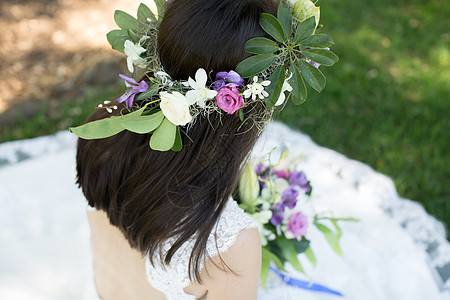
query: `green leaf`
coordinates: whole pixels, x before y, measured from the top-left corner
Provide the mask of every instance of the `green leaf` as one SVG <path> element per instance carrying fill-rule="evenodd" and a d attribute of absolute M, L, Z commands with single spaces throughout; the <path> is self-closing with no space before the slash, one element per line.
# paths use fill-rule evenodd
<path fill-rule="evenodd" d="M 325 77 L 319 69 L 306 62 L 302 60 L 298 62 L 300 62 L 300 69 L 304 79 L 305 79 L 307 83 L 317 91 L 320 92 L 322 91 L 326 84 L 326 79 Z"/>
<path fill-rule="evenodd" d="M 149 87 L 145 92 L 144 92 L 140 94 L 136 97 L 136 100 L 143 100 L 147 98 L 151 98 L 152 96 L 156 95 L 156 94 L 159 90 L 160 86 L 158 84 L 154 84 L 150 86 Z"/>
<path fill-rule="evenodd" d="M 174 145 L 176 136 L 176 132 L 177 126 L 172 123 L 166 118 L 164 118 L 161 124 L 155 131 L 152 135 L 150 139 L 150 148 L 154 150 L 163 151 L 167 151 L 171 149 Z"/>
<path fill-rule="evenodd" d="M 328 35 L 324 34 L 315 34 L 317 35 L 313 35 L 306 39 L 301 42 L 300 44 L 305 47 L 324 48 L 329 47 L 335 43 L 332 40 Z"/>
<path fill-rule="evenodd" d="M 124 30 L 122 30 L 116 29 L 118 30 L 113 30 L 108 33 L 107 35 L 107 39 L 113 49 L 118 51 L 124 53 L 124 45 L 125 41 L 129 39 L 128 32 Z"/>
<path fill-rule="evenodd" d="M 270 108 L 272 108 L 278 100 L 279 97 L 281 93 L 285 78 L 285 69 L 284 65 L 279 65 L 275 70 L 269 79 L 271 81 L 270 85 L 265 88 L 265 89 L 269 95 L 265 100 L 266 105 Z"/>
<path fill-rule="evenodd" d="M 297 270 L 303 273 L 305 273 L 305 272 L 297 256 L 298 254 L 292 242 L 292 240 L 289 240 L 284 237 L 278 237 L 275 241 L 279 249 L 283 255 L 286 260 Z"/>
<path fill-rule="evenodd" d="M 264 31 L 274 38 L 276 40 L 282 44 L 285 40 L 284 36 L 284 32 L 281 24 L 280 23 L 273 15 L 265 13 L 261 13 L 260 16 L 259 22 Z"/>
<path fill-rule="evenodd" d="M 261 272 L 260 277 L 261 283 L 264 289 L 265 288 L 266 290 L 266 286 L 269 269 L 270 261 L 269 259 L 262 258 L 261 268 Z"/>
<path fill-rule="evenodd" d="M 277 18 L 281 25 L 284 32 L 284 40 L 285 40 L 289 39 L 291 35 L 292 23 L 292 14 L 290 9 L 282 2 L 281 1 L 278 7 Z"/>
<path fill-rule="evenodd" d="M 312 16 L 298 25 L 294 38 L 294 43 L 297 44 L 302 41 L 311 36 L 314 32 L 316 27 L 315 24 L 315 18 L 316 17 Z"/>
<path fill-rule="evenodd" d="M 279 270 L 285 270 L 284 266 L 281 260 L 274 254 L 267 249 L 263 247 L 262 250 L 262 258 L 264 259 L 268 259 L 269 261 L 273 261 Z"/>
<path fill-rule="evenodd" d="M 244 78 L 248 78 L 258 74 L 270 67 L 277 57 L 277 55 L 271 54 L 258 54 L 250 57 L 242 61 L 236 68 L 236 72 L 240 74 Z"/>
<path fill-rule="evenodd" d="M 142 2 L 139 6 L 137 14 L 138 18 L 138 20 L 143 22 L 147 22 L 147 19 L 149 19 L 153 21 L 156 21 L 156 18 L 151 10 L 143 3 Z"/>
<path fill-rule="evenodd" d="M 247 41 L 245 48 L 245 51 L 249 53 L 258 54 L 270 54 L 275 52 L 279 50 L 280 49 L 276 42 L 272 40 L 262 37 L 257 37 L 259 38 L 254 38 Z"/>
<path fill-rule="evenodd" d="M 182 150 L 182 141 L 181 134 L 178 126 L 176 132 L 175 141 L 173 147 L 170 149 L 173 151 L 178 152 Z"/>
<path fill-rule="evenodd" d="M 298 68 L 295 64 L 296 63 L 291 63 L 290 69 L 289 71 L 292 76 L 289 80 L 289 82 L 293 90 L 292 90 L 290 98 L 295 105 L 299 105 L 301 104 L 306 100 L 307 96 L 307 90 L 303 80 L 303 78 Z"/>
<path fill-rule="evenodd" d="M 244 120 L 244 114 L 242 109 L 239 109 L 239 117 L 242 123 Z"/>
<path fill-rule="evenodd" d="M 299 241 L 295 239 L 290 240 L 292 243 L 294 247 L 296 252 L 299 254 L 305 252 L 307 248 L 308 249 L 310 245 L 310 241 L 308 240 L 304 237 L 302 237 L 300 241 Z"/>
<path fill-rule="evenodd" d="M 307 49 L 300 52 L 309 59 L 322 65 L 327 66 L 331 66 L 335 64 L 339 59 L 334 53 L 329 50 L 323 49 Z"/>
<path fill-rule="evenodd" d="M 100 139 L 109 137 L 114 135 L 124 130 L 123 126 L 121 124 L 121 117 L 112 116 L 112 117 L 107 118 L 90 122 L 77 127 L 71 127 L 68 129 L 79 137 L 87 140 L 96 139 Z"/>
<path fill-rule="evenodd" d="M 167 9 L 167 0 L 154 0 L 155 3 L 157 8 L 158 14 L 158 20 L 162 20 L 163 16 L 164 17 L 166 9 Z"/>
<path fill-rule="evenodd" d="M 339 246 L 339 240 L 338 235 L 334 234 L 329 228 L 322 224 L 318 223 L 314 223 L 317 228 L 322 232 L 333 250 L 339 255 L 342 256 L 342 252 Z"/>
<path fill-rule="evenodd" d="M 160 111 L 151 115 L 145 116 L 130 114 L 124 116 L 121 121 L 122 127 L 130 131 L 141 134 L 149 133 L 159 127 L 162 122 L 164 118 L 164 114 Z"/>
<path fill-rule="evenodd" d="M 312 247 L 307 247 L 309 248 L 304 251 L 305 255 L 314 267 L 317 265 L 317 260 L 311 248 Z"/>
<path fill-rule="evenodd" d="M 120 28 L 124 30 L 133 29 L 131 30 L 137 31 L 139 24 L 137 20 L 133 17 L 124 11 L 116 10 L 114 13 L 114 19 L 116 23 L 119 27 Z"/>

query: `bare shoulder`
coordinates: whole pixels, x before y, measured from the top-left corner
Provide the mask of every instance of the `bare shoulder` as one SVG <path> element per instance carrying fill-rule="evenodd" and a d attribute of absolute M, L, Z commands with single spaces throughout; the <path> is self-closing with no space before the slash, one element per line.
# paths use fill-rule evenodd
<path fill-rule="evenodd" d="M 206 263 L 206 268 L 204 284 L 208 290 L 207 300 L 234 299 L 256 299 L 261 267 L 261 245 L 259 233 L 256 228 L 243 229 L 238 235 L 235 242 L 227 251 L 216 257 Z"/>

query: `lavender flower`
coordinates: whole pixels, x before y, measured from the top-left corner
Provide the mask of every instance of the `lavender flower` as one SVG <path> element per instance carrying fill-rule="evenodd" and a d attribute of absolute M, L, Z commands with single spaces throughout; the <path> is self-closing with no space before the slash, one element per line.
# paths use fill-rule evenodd
<path fill-rule="evenodd" d="M 297 202 L 297 197 L 299 193 L 298 191 L 291 187 L 290 187 L 284 191 L 282 195 L 281 202 L 290 209 L 293 209 L 295 206 Z"/>
<path fill-rule="evenodd" d="M 288 230 L 293 234 L 295 238 L 299 238 L 305 235 L 307 231 L 308 225 L 308 221 L 306 216 L 300 212 L 298 212 L 290 216 L 287 226 L 287 230 Z"/>
<path fill-rule="evenodd" d="M 269 167 L 261 163 L 259 163 L 255 168 L 255 170 L 254 170 L 257 175 L 259 175 L 266 171 L 268 168 Z"/>
<path fill-rule="evenodd" d="M 289 179 L 289 183 L 292 185 L 297 186 L 304 190 L 307 194 L 308 193 L 311 191 L 311 187 L 308 180 L 303 172 L 295 171 L 293 171 Z"/>
<path fill-rule="evenodd" d="M 216 80 L 214 83 L 214 90 L 219 91 L 222 87 L 227 86 L 233 86 L 237 87 L 241 86 L 244 82 L 244 79 L 236 72 L 232 70 L 228 72 L 218 72 L 216 75 Z"/>
<path fill-rule="evenodd" d="M 126 101 L 126 105 L 130 108 L 133 104 L 134 99 L 136 95 L 136 94 L 141 93 L 147 90 L 148 88 L 148 84 L 144 81 L 142 80 L 139 84 L 132 78 L 130 78 L 122 74 L 119 74 L 119 77 L 125 80 L 125 85 L 127 86 L 127 90 L 121 97 L 116 100 L 119 103 Z"/>
<path fill-rule="evenodd" d="M 284 216 L 285 205 L 284 205 L 282 201 L 276 203 L 272 209 L 272 216 L 270 220 L 271 223 L 275 226 L 277 226 L 281 224 L 283 220 Z"/>

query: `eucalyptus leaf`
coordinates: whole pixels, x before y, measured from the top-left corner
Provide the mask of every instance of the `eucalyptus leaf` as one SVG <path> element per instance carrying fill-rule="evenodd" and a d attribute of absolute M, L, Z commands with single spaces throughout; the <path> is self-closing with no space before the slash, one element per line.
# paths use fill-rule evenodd
<path fill-rule="evenodd" d="M 320 92 L 322 91 L 326 84 L 326 79 L 325 77 L 319 69 L 306 62 L 302 60 L 298 62 L 300 63 L 300 69 L 303 76 L 303 77 L 307 83 L 317 91 Z"/>
<path fill-rule="evenodd" d="M 317 260 L 311 248 L 312 247 L 308 247 L 308 249 L 306 249 L 304 253 L 305 255 L 314 267 L 317 265 Z"/>
<path fill-rule="evenodd" d="M 309 59 L 322 65 L 327 66 L 331 66 L 335 64 L 339 59 L 338 56 L 329 50 L 323 49 L 307 49 L 300 52 Z"/>
<path fill-rule="evenodd" d="M 174 144 L 171 149 L 173 151 L 178 152 L 182 150 L 182 141 L 181 134 L 178 126 L 176 132 L 175 140 Z"/>
<path fill-rule="evenodd" d="M 137 20 L 133 17 L 124 11 L 116 10 L 114 13 L 114 19 L 116 23 L 119 27 L 120 28 L 124 30 L 133 29 L 137 31 L 139 24 Z"/>
<path fill-rule="evenodd" d="M 70 127 L 69 130 L 80 138 L 88 140 L 106 138 L 114 135 L 124 130 L 123 126 L 121 124 L 121 117 L 113 116 L 111 117 L 102 119 L 90 122 L 77 127 Z"/>
<path fill-rule="evenodd" d="M 147 22 L 147 19 L 149 19 L 153 21 L 156 21 L 156 18 L 152 11 L 143 3 L 142 2 L 139 6 L 137 14 L 138 20 L 142 22 Z"/>
<path fill-rule="evenodd" d="M 319 223 L 314 223 L 314 224 L 324 235 L 331 247 L 338 255 L 342 256 L 342 252 L 339 246 L 339 240 L 336 234 L 333 233 L 331 229 L 330 229 L 324 225 Z"/>
<path fill-rule="evenodd" d="M 290 9 L 282 2 L 281 1 L 278 7 L 277 18 L 279 21 L 283 29 L 284 33 L 284 40 L 285 40 L 289 39 L 291 35 L 292 25 L 292 14 Z"/>
<path fill-rule="evenodd" d="M 301 104 L 306 100 L 307 96 L 307 90 L 303 80 L 303 78 L 298 68 L 295 63 L 291 63 L 289 73 L 293 75 L 292 76 L 289 80 L 289 82 L 293 90 L 292 90 L 290 98 L 295 105 L 299 105 Z"/>
<path fill-rule="evenodd" d="M 158 20 L 160 21 L 164 17 L 166 9 L 167 9 L 167 0 L 154 0 L 155 3 L 157 8 L 158 14 Z"/>
<path fill-rule="evenodd" d="M 107 35 L 107 39 L 113 49 L 118 51 L 124 53 L 124 45 L 125 41 L 129 39 L 128 32 L 124 30 L 117 29 L 110 31 Z"/>
<path fill-rule="evenodd" d="M 249 53 L 258 54 L 270 54 L 275 52 L 279 50 L 280 49 L 277 43 L 272 40 L 262 37 L 259 37 L 248 40 L 245 47 L 245 51 Z"/>
<path fill-rule="evenodd" d="M 328 35 L 324 34 L 315 34 L 304 40 L 300 43 L 302 46 L 307 47 L 321 48 L 325 48 L 329 47 L 335 43 L 332 40 Z"/>
<path fill-rule="evenodd" d="M 129 114 L 125 116 L 127 117 L 122 118 L 121 123 L 124 128 L 132 132 L 143 134 L 149 133 L 159 127 L 162 122 L 164 118 L 164 114 L 160 111 L 149 116 L 133 115 Z"/>
<path fill-rule="evenodd" d="M 272 108 L 278 100 L 280 96 L 285 79 L 285 69 L 284 65 L 279 65 L 272 74 L 269 79 L 271 81 L 270 85 L 265 88 L 265 89 L 269 95 L 266 99 L 265 97 L 265 102 L 268 107 L 268 108 Z"/>
<path fill-rule="evenodd" d="M 265 13 L 261 13 L 260 16 L 259 22 L 264 31 L 274 38 L 276 40 L 282 44 L 285 40 L 284 36 L 284 32 L 281 24 L 280 23 L 273 15 Z"/>
<path fill-rule="evenodd" d="M 235 71 L 240 74 L 244 78 L 248 78 L 258 74 L 270 67 L 277 57 L 277 55 L 273 54 L 257 54 L 250 57 L 244 60 L 237 66 Z"/>
<path fill-rule="evenodd" d="M 150 85 L 148 89 L 144 92 L 140 94 L 136 97 L 136 100 L 143 100 L 147 98 L 151 98 L 152 96 L 156 95 L 159 90 L 160 86 L 157 84 L 152 84 L 154 85 Z"/>
<path fill-rule="evenodd" d="M 295 250 L 298 254 L 302 253 L 308 249 L 310 245 L 310 241 L 303 237 L 302 238 L 299 242 L 299 240 L 291 240 L 292 243 L 295 249 Z"/>
<path fill-rule="evenodd" d="M 155 130 L 150 139 L 150 148 L 154 150 L 163 151 L 168 151 L 174 146 L 176 135 L 177 126 L 172 123 L 165 117 L 159 127 Z"/>
<path fill-rule="evenodd" d="M 298 25 L 294 38 L 294 43 L 297 44 L 309 37 L 314 33 L 316 27 L 315 18 L 316 17 L 312 16 Z"/>

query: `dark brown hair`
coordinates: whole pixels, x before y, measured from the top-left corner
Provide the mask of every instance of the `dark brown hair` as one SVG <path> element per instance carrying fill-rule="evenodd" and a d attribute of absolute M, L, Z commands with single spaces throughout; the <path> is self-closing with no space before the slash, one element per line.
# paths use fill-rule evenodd
<path fill-rule="evenodd" d="M 181 128 L 183 148 L 180 152 L 160 152 L 151 150 L 149 146 L 150 134 L 137 134 L 126 131 L 106 139 L 78 141 L 77 160 L 78 183 L 91 206 L 106 212 L 112 224 L 121 230 L 132 247 L 149 254 L 150 260 L 161 243 L 171 237 L 175 237 L 175 242 L 167 253 L 163 253 L 162 259 L 168 264 L 179 247 L 195 234 L 196 242 L 190 258 L 189 271 L 191 279 L 200 280 L 200 260 L 204 258 L 207 240 L 224 207 L 237 183 L 242 164 L 253 147 L 259 134 L 259 128 L 254 123 L 254 117 L 268 117 L 261 102 L 243 108 L 247 122 L 242 123 L 237 115 L 211 113 L 208 117 L 198 116 L 192 128 Z M 158 48 L 165 71 L 175 79 L 185 79 L 189 76 L 193 77 L 199 67 L 213 73 L 232 70 L 245 57 L 244 45 L 249 38 L 265 35 L 258 23 L 260 13 L 265 12 L 275 14 L 277 5 L 274 0 L 173 0 L 170 5 L 162 22 L 158 38 Z M 105 118 L 111 115 L 104 110 L 96 110 L 87 121 Z M 125 107 L 121 104 L 115 115 Z"/>

